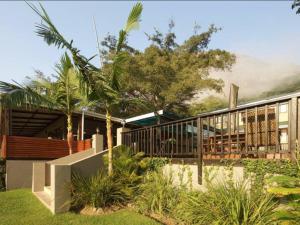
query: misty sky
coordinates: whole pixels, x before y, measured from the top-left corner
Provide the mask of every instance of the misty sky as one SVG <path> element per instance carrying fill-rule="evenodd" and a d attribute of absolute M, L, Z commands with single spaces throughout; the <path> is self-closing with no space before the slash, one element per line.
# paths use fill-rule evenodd
<path fill-rule="evenodd" d="M 300 64 L 300 28 L 300 15 L 296 15 L 291 9 L 292 1 L 269 1 L 265 2 L 255 1 L 247 2 L 239 1 L 227 2 L 223 1 L 203 2 L 178 2 L 162 2 L 155 1 L 151 2 L 143 2 L 144 8 L 140 30 L 132 33 L 129 38 L 129 44 L 139 49 L 145 48 L 149 43 L 144 33 L 151 33 L 154 27 L 167 32 L 169 19 L 173 19 L 176 25 L 175 29 L 179 44 L 192 34 L 195 22 L 201 26 L 203 32 L 212 23 L 223 29 L 213 37 L 210 47 L 224 49 L 235 53 L 250 56 L 265 61 L 282 61 L 293 64 Z M 54 73 L 53 67 L 63 52 L 62 50 L 58 51 L 54 46 L 49 46 L 39 37 L 34 32 L 36 23 L 40 22 L 39 17 L 22 1 L 16 2 L 0 2 L 0 48 L 1 56 L 0 65 L 1 69 L 0 78 L 5 81 L 15 80 L 22 81 L 25 76 L 33 74 L 34 69 L 38 69 L 47 74 Z M 124 24 L 129 11 L 134 2 L 75 2 L 67 1 L 65 2 L 42 2 L 48 13 L 61 32 L 69 39 L 73 39 L 75 45 L 88 57 L 96 54 L 96 44 L 93 23 L 93 16 L 96 21 L 101 40 L 107 33 L 116 34 Z"/>

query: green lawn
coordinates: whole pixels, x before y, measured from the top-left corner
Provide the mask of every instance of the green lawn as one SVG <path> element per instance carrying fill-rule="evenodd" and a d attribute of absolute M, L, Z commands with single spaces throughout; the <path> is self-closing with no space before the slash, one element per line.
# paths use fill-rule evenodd
<path fill-rule="evenodd" d="M 121 210 L 117 212 L 107 215 L 99 216 L 88 216 L 80 215 L 72 213 L 68 213 L 56 215 L 52 215 L 50 211 L 43 206 L 35 196 L 33 196 L 30 190 L 13 190 L 15 191 L 0 192 L 0 225 L 17 225 L 21 224 L 32 225 L 61 225 L 86 225 L 95 224 L 99 225 L 103 224 L 108 225 L 127 225 L 141 225 L 139 224 L 148 225 L 158 225 L 158 223 L 150 219 L 132 211 L 126 210 Z"/>

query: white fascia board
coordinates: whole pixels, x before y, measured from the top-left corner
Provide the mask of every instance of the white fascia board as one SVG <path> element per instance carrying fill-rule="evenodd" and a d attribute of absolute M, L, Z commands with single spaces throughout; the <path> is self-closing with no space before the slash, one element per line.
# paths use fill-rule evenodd
<path fill-rule="evenodd" d="M 101 119 L 106 120 L 106 116 L 102 114 L 91 111 L 85 111 L 84 114 L 88 116 L 90 116 Z M 121 123 L 123 120 L 123 119 L 115 117 L 111 117 L 111 119 L 113 122 L 117 122 Z M 81 114 L 82 114 L 82 111 L 76 111 L 76 113 Z"/>
<path fill-rule="evenodd" d="M 153 112 L 145 114 L 138 116 L 132 117 L 124 120 L 126 121 L 124 122 L 128 123 L 144 119 L 148 118 L 155 117 L 155 113 Z M 157 111 L 157 113 L 158 115 L 162 115 L 163 114 L 163 110 L 161 110 Z"/>

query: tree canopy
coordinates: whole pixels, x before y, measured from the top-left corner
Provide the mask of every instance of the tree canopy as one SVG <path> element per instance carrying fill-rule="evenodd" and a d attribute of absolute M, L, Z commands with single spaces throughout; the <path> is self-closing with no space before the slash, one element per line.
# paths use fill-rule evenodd
<path fill-rule="evenodd" d="M 198 94 L 208 90 L 213 90 L 217 92 L 221 92 L 223 87 L 223 81 L 220 79 L 214 79 L 209 76 L 212 70 L 229 70 L 235 61 L 235 56 L 224 50 L 209 48 L 209 44 L 214 33 L 220 30 L 213 25 L 210 26 L 207 31 L 198 34 L 198 30 L 181 44 L 176 42 L 176 35 L 173 31 L 175 24 L 171 21 L 168 32 L 165 35 L 156 28 L 153 34 L 146 34 L 150 42 L 149 46 L 142 51 L 138 51 L 131 47 L 127 47 L 127 58 L 123 76 L 121 81 L 123 89 L 123 96 L 133 96 L 143 102 L 143 108 L 128 104 L 121 106 L 127 110 L 127 115 L 134 113 L 138 114 L 162 109 L 174 112 L 181 115 L 185 115 L 189 114 L 190 101 L 195 98 Z M 104 61 L 109 60 L 109 52 L 113 52 L 116 47 L 115 37 L 109 35 L 102 44 L 105 49 L 103 57 Z"/>

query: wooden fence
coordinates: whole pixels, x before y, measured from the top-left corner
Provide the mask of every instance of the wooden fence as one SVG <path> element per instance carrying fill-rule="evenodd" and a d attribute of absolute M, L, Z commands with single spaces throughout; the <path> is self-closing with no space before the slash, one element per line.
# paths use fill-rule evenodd
<path fill-rule="evenodd" d="M 68 143 L 64 140 L 49 139 L 43 138 L 30 137 L 14 136 L 8 136 L 4 135 L 2 138 L 1 155 L 2 158 L 11 159 L 55 159 L 69 155 Z M 91 139 L 80 141 L 73 141 L 73 151 L 74 153 L 86 150 L 92 148 L 92 143 Z"/>

